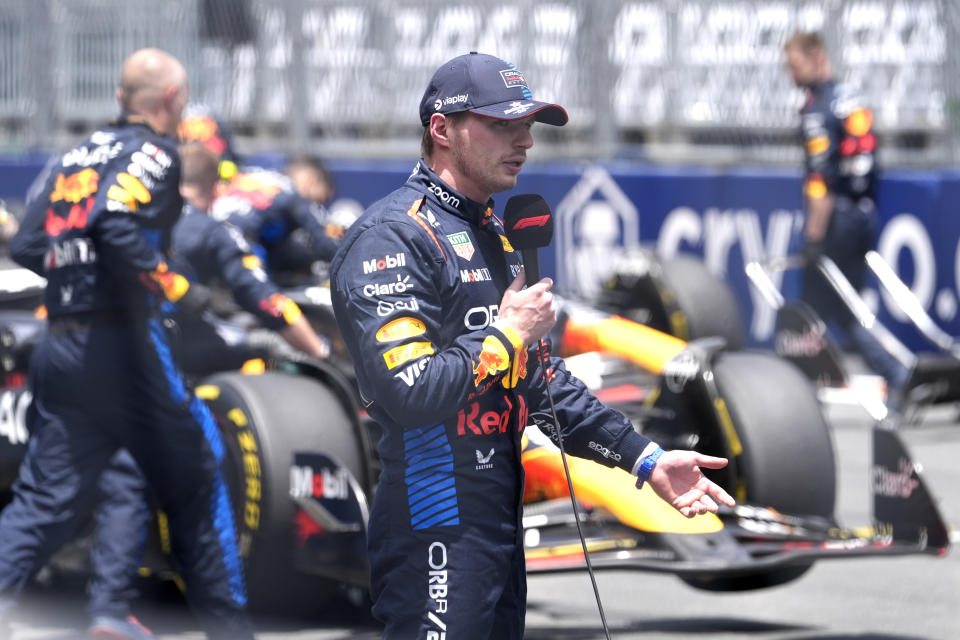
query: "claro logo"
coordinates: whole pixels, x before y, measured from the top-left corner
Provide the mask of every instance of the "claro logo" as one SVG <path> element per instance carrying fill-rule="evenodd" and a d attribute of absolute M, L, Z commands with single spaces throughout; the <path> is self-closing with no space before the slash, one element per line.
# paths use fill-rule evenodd
<path fill-rule="evenodd" d="M 402 278 L 397 273 L 396 282 L 380 284 L 375 283 L 364 285 L 362 290 L 364 295 L 368 297 L 374 297 L 384 295 L 402 294 L 415 286 L 409 282 L 411 276 L 407 275 Z"/>

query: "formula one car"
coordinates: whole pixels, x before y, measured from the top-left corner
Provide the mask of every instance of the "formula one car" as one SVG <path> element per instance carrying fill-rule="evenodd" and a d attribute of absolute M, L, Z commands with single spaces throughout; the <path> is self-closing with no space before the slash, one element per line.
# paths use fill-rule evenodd
<path fill-rule="evenodd" d="M 820 256 L 815 266 L 859 324 L 872 334 L 880 345 L 910 372 L 910 376 L 897 401 L 905 424 L 915 421 L 923 409 L 930 406 L 960 403 L 960 344 L 937 325 L 910 290 L 876 251 L 869 251 L 865 258 L 866 264 L 889 295 L 889 299 L 910 322 L 913 327 L 935 350 L 927 353 L 913 353 L 882 324 L 833 261 L 825 256 Z M 746 272 L 751 283 L 767 303 L 777 310 L 774 348 L 778 354 L 794 363 L 821 388 L 851 388 L 851 378 L 843 363 L 839 349 L 824 323 L 813 309 L 802 301 L 786 302 L 771 279 L 771 272 L 801 267 L 805 264 L 800 257 L 790 257 L 768 263 L 751 262 L 746 265 Z M 855 393 L 855 398 L 873 418 L 882 419 L 886 418 L 890 398 L 888 393 L 885 403 L 864 393 Z"/>
<path fill-rule="evenodd" d="M 675 513 L 647 488 L 637 491 L 627 474 L 577 459 L 569 459 L 577 506 L 569 498 L 561 461 L 551 444 L 530 426 L 522 458 L 526 473 L 524 534 L 529 572 L 579 570 L 585 563 L 574 516 L 582 518 L 586 547 L 595 566 L 673 572 L 694 587 L 716 590 L 761 588 L 798 578 L 816 559 L 868 554 L 945 553 L 949 544 L 945 526 L 919 472 L 893 432 L 876 429 L 874 470 L 875 522 L 866 529 L 844 529 L 834 518 L 836 479 L 832 442 L 811 385 L 794 366 L 770 354 L 726 350 L 723 339 L 682 340 L 635 321 L 567 302 L 555 338 L 556 350 L 602 400 L 624 411 L 639 428 L 666 448 L 687 447 L 730 458 L 728 468 L 710 474 L 739 500 L 738 508 L 688 520 Z M 223 471 L 231 486 L 253 607 L 267 608 L 299 602 L 307 608 L 340 589 L 361 599 L 368 579 L 364 536 L 370 499 L 376 490 L 378 463 L 372 444 L 378 428 L 357 405 L 350 361 L 337 335 L 328 289 L 311 285 L 290 293 L 319 331 L 333 339 L 333 355 L 327 363 L 301 358 L 268 358 L 245 371 L 222 371 L 197 381 L 195 391 L 212 409 L 228 446 Z M 0 296 L 0 356 L 7 385 L 0 397 L 2 433 L 0 444 L 0 490 L 10 487 L 27 435 L 23 415 L 30 396 L 23 386 L 26 357 L 44 325 L 32 312 L 36 289 Z M 172 575 L 166 552 L 163 518 L 159 517 L 143 568 L 156 575 Z M 77 544 L 55 559 L 54 566 L 82 567 L 85 545 Z M 683 302 L 682 291 L 660 299 Z M 663 318 L 678 318 L 676 306 Z"/>

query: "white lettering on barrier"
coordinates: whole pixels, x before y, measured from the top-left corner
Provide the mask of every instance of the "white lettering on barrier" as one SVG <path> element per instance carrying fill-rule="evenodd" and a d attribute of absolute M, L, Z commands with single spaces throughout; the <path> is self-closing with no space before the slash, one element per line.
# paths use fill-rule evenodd
<path fill-rule="evenodd" d="M 717 276 L 738 278 L 739 274 L 726 274 L 731 252 L 739 246 L 744 263 L 754 260 L 768 260 L 786 256 L 792 238 L 803 231 L 803 212 L 778 209 L 769 214 L 765 237 L 761 230 L 759 213 L 751 209 L 727 210 L 709 207 L 701 214 L 690 207 L 677 207 L 669 212 L 660 228 L 657 244 L 657 254 L 670 257 L 685 249 L 703 253 L 705 266 Z M 913 266 L 912 282 L 905 282 L 925 310 L 934 305 L 937 320 L 948 322 L 956 318 L 958 307 L 957 292 L 948 288 L 936 290 L 938 278 L 933 242 L 927 229 L 915 214 L 904 212 L 895 216 L 883 227 L 877 245 L 877 252 L 897 271 L 897 265 L 904 259 Z M 753 311 L 750 334 L 758 340 L 765 340 L 772 336 L 776 313 L 753 287 L 749 287 Z M 908 318 L 899 308 L 886 290 L 880 287 L 880 296 L 883 306 L 897 322 L 907 322 Z M 955 247 L 955 281 L 960 287 L 960 240 Z M 876 293 L 871 289 L 864 292 L 866 299 L 876 311 Z M 783 272 L 772 272 L 771 277 L 778 289 L 783 285 Z"/>

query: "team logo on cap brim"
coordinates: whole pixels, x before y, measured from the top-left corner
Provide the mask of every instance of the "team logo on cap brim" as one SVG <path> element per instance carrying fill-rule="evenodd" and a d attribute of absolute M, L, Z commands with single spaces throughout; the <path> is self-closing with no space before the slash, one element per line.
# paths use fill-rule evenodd
<path fill-rule="evenodd" d="M 511 102 L 509 107 L 503 111 L 504 115 L 521 115 L 535 106 L 533 103 L 524 103 L 517 101 Z"/>

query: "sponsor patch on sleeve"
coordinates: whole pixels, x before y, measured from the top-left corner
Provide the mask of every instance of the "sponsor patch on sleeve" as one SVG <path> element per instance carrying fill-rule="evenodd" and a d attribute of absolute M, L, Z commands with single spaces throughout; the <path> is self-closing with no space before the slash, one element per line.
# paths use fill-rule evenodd
<path fill-rule="evenodd" d="M 845 120 L 845 128 L 851 135 L 860 137 L 866 135 L 871 129 L 873 122 L 873 116 L 870 110 L 863 108 L 858 108 L 849 114 Z"/>
<path fill-rule="evenodd" d="M 116 178 L 117 184 L 111 185 L 107 192 L 108 199 L 124 204 L 131 211 L 137 211 L 140 204 L 148 204 L 152 199 L 150 192 L 137 178 L 127 173 L 123 172 L 118 174 Z"/>
<path fill-rule="evenodd" d="M 382 355 L 388 367 L 391 370 L 404 363 L 425 356 L 434 354 L 434 348 L 431 342 L 411 342 L 399 346 L 389 350 Z"/>
<path fill-rule="evenodd" d="M 830 146 L 830 142 L 829 137 L 822 135 L 809 139 L 806 143 L 806 150 L 809 155 L 814 156 L 819 155 L 827 151 Z"/>
<path fill-rule="evenodd" d="M 510 365 L 510 359 L 506 348 L 498 337 L 490 335 L 485 338 L 477 360 L 473 365 L 473 372 L 475 376 L 475 387 L 480 387 L 482 382 L 488 377 L 495 376 L 501 372 L 506 371 Z"/>
<path fill-rule="evenodd" d="M 823 178 L 819 175 L 811 175 L 806 181 L 804 192 L 807 197 L 814 198 L 824 198 L 827 194 L 827 188 Z"/>
<path fill-rule="evenodd" d="M 380 327 L 376 333 L 376 338 L 378 342 L 384 343 L 393 342 L 421 335 L 426 332 L 426 326 L 422 321 L 416 318 L 405 316 L 392 320 Z"/>

